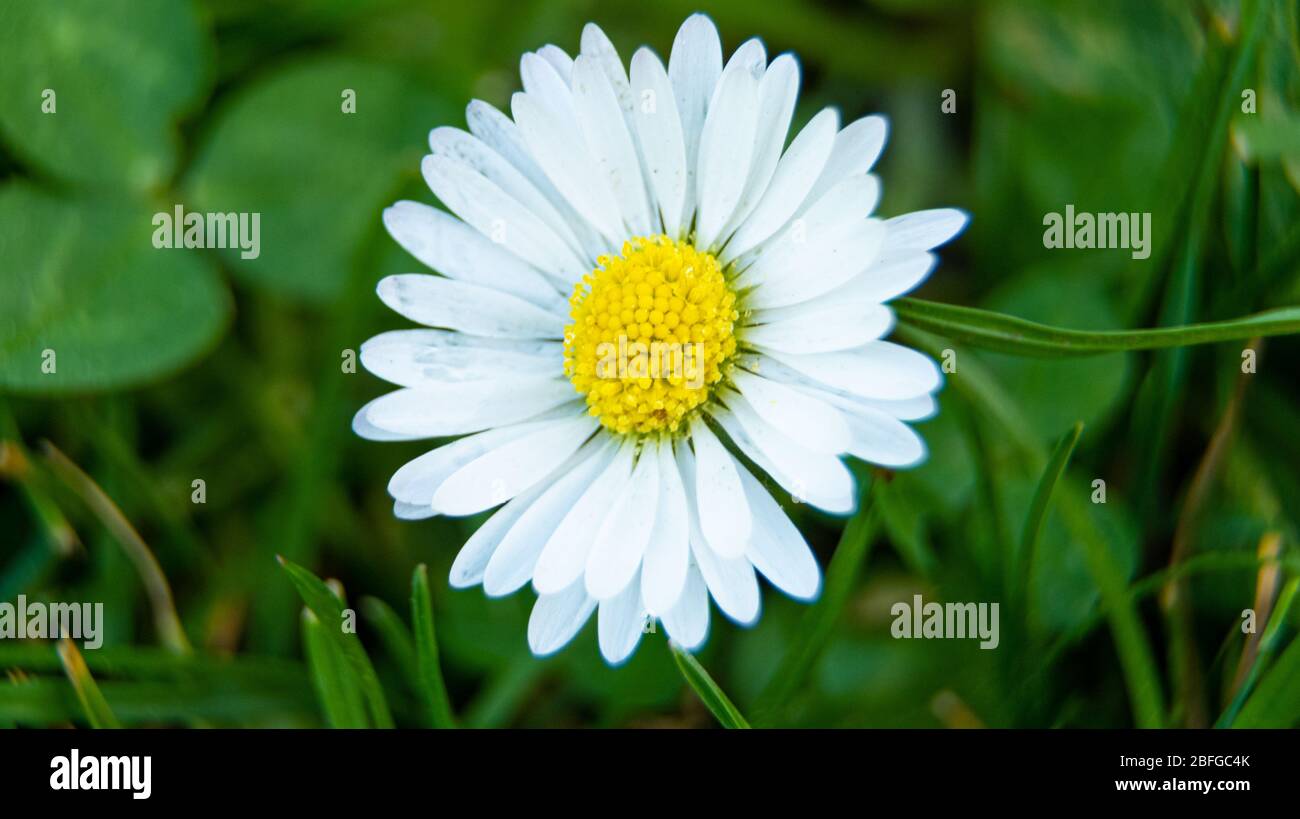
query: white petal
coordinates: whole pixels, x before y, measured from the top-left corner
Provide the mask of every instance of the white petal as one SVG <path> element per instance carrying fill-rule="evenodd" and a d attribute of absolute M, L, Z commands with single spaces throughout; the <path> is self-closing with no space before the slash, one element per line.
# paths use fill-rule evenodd
<path fill-rule="evenodd" d="M 578 119 L 591 152 L 588 159 L 598 167 L 618 203 L 623 222 L 634 235 L 648 235 L 651 226 L 647 196 L 641 175 L 639 161 L 632 137 L 626 125 L 613 88 L 602 67 L 585 53 L 577 58 L 574 71 L 573 92 Z"/>
<path fill-rule="evenodd" d="M 938 409 L 936 399 L 928 394 L 909 399 L 895 400 L 868 400 L 863 402 L 868 406 L 882 411 L 894 417 L 904 421 L 917 421 L 929 419 L 936 415 Z"/>
<path fill-rule="evenodd" d="M 709 545 L 720 555 L 727 558 L 735 558 L 743 554 L 751 534 L 752 521 L 734 459 L 704 422 L 698 417 L 691 423 L 691 439 L 695 455 L 695 500 L 700 518 L 700 526 Z"/>
<path fill-rule="evenodd" d="M 942 385 L 942 375 L 933 361 L 921 353 L 886 341 L 875 341 L 855 350 L 807 355 L 793 355 L 782 353 L 769 353 L 772 357 L 816 381 L 861 397 L 886 400 L 908 399 L 936 391 Z"/>
<path fill-rule="evenodd" d="M 433 382 L 469 381 L 480 380 L 490 374 L 512 374 L 523 377 L 546 376 L 563 370 L 563 348 L 561 342 L 524 341 L 536 351 L 502 345 L 488 346 L 498 340 L 439 330 L 410 330 L 386 333 L 366 341 L 360 349 L 360 361 L 366 370 L 379 377 L 401 386 L 414 387 Z M 445 339 L 459 339 L 469 343 L 447 343 Z"/>
<path fill-rule="evenodd" d="M 709 620 L 708 593 L 707 587 L 697 566 L 692 563 L 689 567 L 681 595 L 673 608 L 659 616 L 669 637 L 682 648 L 689 651 L 697 650 L 707 639 Z"/>
<path fill-rule="evenodd" d="M 646 47 L 635 52 L 631 65 L 631 83 L 634 97 L 641 102 L 634 106 L 634 119 L 651 186 L 666 230 L 676 238 L 681 223 L 688 181 L 686 149 L 674 93 L 666 71 L 656 56 Z"/>
<path fill-rule="evenodd" d="M 824 193 L 798 218 L 789 223 L 781 232 L 736 262 L 742 270 L 737 286 L 750 287 L 785 277 L 820 279 L 824 273 L 817 264 L 832 248 L 874 221 L 868 219 L 879 198 L 880 190 L 879 181 L 872 175 L 859 175 L 844 180 Z M 855 273 L 866 268 L 872 259 L 863 259 L 852 269 Z"/>
<path fill-rule="evenodd" d="M 496 185 L 503 193 L 541 221 L 571 249 L 577 250 L 579 246 L 576 237 L 565 220 L 544 195 L 516 168 L 504 157 L 477 137 L 459 129 L 445 126 L 433 129 L 429 137 L 429 145 L 433 155 L 461 164 Z"/>
<path fill-rule="evenodd" d="M 540 495 L 543 489 L 539 486 L 517 496 L 488 518 L 469 539 L 459 552 L 451 568 L 449 577 L 450 585 L 455 588 L 466 588 L 482 582 L 486 568 L 503 538 Z"/>
<path fill-rule="evenodd" d="M 856 276 L 873 263 L 883 246 L 885 230 L 880 220 L 868 219 L 840 231 L 809 242 L 802 254 L 798 254 L 798 261 L 783 269 L 770 269 L 767 279 L 758 285 L 748 302 L 754 310 L 787 306 L 808 301 L 833 290 Z"/>
<path fill-rule="evenodd" d="M 921 211 L 906 214 L 887 220 L 886 224 L 889 232 L 888 246 L 891 250 L 904 249 L 930 250 L 949 241 L 964 229 L 969 220 L 968 215 L 960 210 L 947 208 Z"/>
<path fill-rule="evenodd" d="M 576 111 L 573 103 L 571 87 L 549 61 L 539 55 L 525 52 L 520 58 L 520 75 L 525 93 L 567 129 L 576 126 Z"/>
<path fill-rule="evenodd" d="M 443 327 L 475 335 L 494 337 L 559 339 L 563 336 L 564 320 L 553 313 L 515 296 L 500 291 L 432 275 L 411 273 L 387 276 L 378 283 L 377 294 L 386 305 L 406 318 L 425 325 Z"/>
<path fill-rule="evenodd" d="M 588 23 L 584 26 L 581 36 L 581 54 L 601 69 L 615 95 L 620 110 L 628 128 L 632 129 L 631 114 L 634 103 L 626 71 L 615 47 L 606 34 L 595 23 Z"/>
<path fill-rule="evenodd" d="M 658 514 L 651 537 L 646 549 L 641 576 L 642 596 L 649 611 L 661 615 L 675 607 L 685 585 L 689 560 L 689 523 L 685 490 L 672 450 L 672 443 L 664 443 L 658 450 L 660 474 L 660 494 Z"/>
<path fill-rule="evenodd" d="M 595 429 L 599 421 L 587 415 L 547 423 L 523 436 L 494 448 L 461 467 L 448 477 L 436 491 L 432 500 L 433 506 L 443 514 L 457 516 L 474 514 L 505 502 L 509 498 L 535 485 L 571 456 Z"/>
<path fill-rule="evenodd" d="M 444 156 L 428 155 L 422 160 L 421 169 L 426 182 L 446 207 L 489 239 L 498 242 L 515 255 L 532 263 L 544 272 L 561 281 L 572 281 L 587 272 L 587 265 L 555 230 L 498 185 L 466 165 Z"/>
<path fill-rule="evenodd" d="M 690 522 L 690 544 L 692 556 L 713 597 L 724 614 L 744 626 L 757 620 L 760 608 L 758 587 L 752 566 L 746 557 L 722 557 L 711 547 L 701 531 L 698 505 L 695 500 L 698 490 L 698 463 L 684 446 L 676 452 L 687 493 Z M 746 500 L 746 514 L 749 514 Z"/>
<path fill-rule="evenodd" d="M 842 412 L 826 402 L 788 386 L 737 368 L 732 377 L 733 382 L 741 397 L 765 421 L 801 445 L 832 455 L 847 451 L 851 442 L 850 430 Z"/>
<path fill-rule="evenodd" d="M 887 119 L 878 115 L 870 115 L 849 124 L 837 135 L 833 149 L 809 196 L 809 201 L 814 202 L 823 194 L 847 178 L 866 173 L 874 164 L 883 149 L 888 130 Z"/>
<path fill-rule="evenodd" d="M 590 223 L 580 215 L 556 188 L 535 160 L 516 124 L 507 116 L 489 104 L 480 100 L 473 100 L 467 107 L 467 123 L 472 133 L 500 154 L 524 175 L 561 215 L 579 240 L 584 251 L 584 261 L 593 264 L 598 255 L 605 252 L 607 243 Z"/>
<path fill-rule="evenodd" d="M 588 158 L 589 150 L 576 121 L 563 122 L 555 112 L 548 111 L 528 94 L 515 94 L 512 100 L 512 113 L 532 155 L 555 187 L 572 207 L 602 234 L 607 243 L 616 247 L 626 237 L 617 202 L 605 181 Z"/>
<path fill-rule="evenodd" d="M 906 399 L 889 400 L 865 398 L 816 380 L 768 355 L 763 355 L 756 361 L 744 360 L 743 365 L 762 374 L 769 379 L 796 387 L 847 411 L 854 411 L 863 406 L 879 410 L 901 420 L 912 421 L 933 417 L 937 411 L 937 404 L 931 394 L 925 394 Z"/>
<path fill-rule="evenodd" d="M 562 378 L 523 379 L 508 377 L 501 380 L 451 383 L 415 389 L 405 388 L 380 397 L 363 407 L 368 424 L 390 432 L 419 437 L 434 437 L 460 435 L 527 420 L 574 400 L 573 386 Z M 574 414 L 582 413 L 581 404 L 574 402 Z"/>
<path fill-rule="evenodd" d="M 548 44 L 539 49 L 536 53 L 550 64 L 567 84 L 571 84 L 571 79 L 574 63 L 574 59 L 562 49 L 552 44 Z"/>
<path fill-rule="evenodd" d="M 399 201 L 383 211 L 383 222 L 391 236 L 420 262 L 450 278 L 470 284 L 497 289 L 518 297 L 564 316 L 565 302 L 552 284 L 536 269 L 455 217 L 427 205 L 410 201 Z"/>
<path fill-rule="evenodd" d="M 645 147 L 642 143 L 635 120 L 634 109 L 639 99 L 634 96 L 627 72 L 614 45 L 600 28 L 592 22 L 583 27 L 581 39 L 582 53 L 601 67 L 614 92 L 623 116 L 625 127 L 631 137 L 637 161 L 637 166 L 642 180 L 646 211 L 650 219 L 649 233 L 661 233 L 665 230 L 658 215 L 649 181 L 650 175 L 646 159 Z"/>
<path fill-rule="evenodd" d="M 812 600 L 819 594 L 821 578 L 820 568 L 807 542 L 776 501 L 748 470 L 742 470 L 741 477 L 750 503 L 755 515 L 755 535 L 746 554 L 756 569 L 778 588 L 796 599 Z"/>
<path fill-rule="evenodd" d="M 752 159 L 757 119 L 759 76 L 763 68 L 742 62 L 724 71 L 710 104 L 700 139 L 696 191 L 699 207 L 696 234 L 696 247 L 711 249 L 741 200 Z"/>
<path fill-rule="evenodd" d="M 367 416 L 370 410 L 379 399 L 377 398 L 362 406 L 354 415 L 352 422 L 352 429 L 355 434 L 364 439 L 372 441 L 384 442 L 417 440 L 427 437 L 432 437 L 421 433 L 399 432 L 383 429 L 374 425 Z"/>
<path fill-rule="evenodd" d="M 799 501 L 805 501 L 832 514 L 844 514 L 852 511 L 856 503 L 852 474 L 837 457 L 802 447 L 764 421 L 744 402 L 734 402 L 735 406 L 728 411 L 721 411 L 714 414 L 736 446 Z"/>
<path fill-rule="evenodd" d="M 839 122 L 838 110 L 826 108 L 814 116 L 792 142 L 777 166 L 770 183 L 755 209 L 730 239 L 719 260 L 725 264 L 744 254 L 782 229 L 806 199 L 831 152 Z"/>
<path fill-rule="evenodd" d="M 538 558 L 547 541 L 570 509 L 607 465 L 614 452 L 610 441 L 593 440 L 586 445 L 572 468 L 564 471 L 553 484 L 544 487 L 539 497 L 517 520 L 501 540 L 483 575 L 484 591 L 490 596 L 503 596 L 514 592 L 530 580 Z"/>
<path fill-rule="evenodd" d="M 558 592 L 576 581 L 583 585 L 583 594 L 586 595 L 585 582 L 581 578 L 598 531 L 611 506 L 621 493 L 631 474 L 633 463 L 633 446 L 624 446 L 572 507 L 548 539 L 534 569 L 533 584 L 539 593 L 546 594 Z"/>
<path fill-rule="evenodd" d="M 676 97 L 676 106 L 681 122 L 686 157 L 687 179 L 685 198 L 680 223 L 674 231 L 676 235 L 682 235 L 688 230 L 696 209 L 696 184 L 700 138 L 710 103 L 722 70 L 722 51 L 717 29 L 707 16 L 698 13 L 690 16 L 682 25 L 677 33 L 671 50 L 668 71 Z"/>
<path fill-rule="evenodd" d="M 894 326 L 894 312 L 880 304 L 861 300 L 831 300 L 825 295 L 816 299 L 788 307 L 758 312 L 752 319 L 763 323 L 744 330 L 743 339 L 746 344 L 760 348 L 795 354 L 810 354 L 856 348 L 887 335 Z"/>
<path fill-rule="evenodd" d="M 567 588 L 553 594 L 542 594 L 533 607 L 528 626 L 528 640 L 530 648 L 537 657 L 546 656 L 560 650 L 573 639 L 590 617 L 596 606 L 596 601 L 588 597 L 580 581 L 576 582 Z"/>
<path fill-rule="evenodd" d="M 400 520 L 420 520 L 435 517 L 437 513 L 430 504 L 413 504 L 401 501 L 394 501 L 394 516 Z"/>
<path fill-rule="evenodd" d="M 651 452 L 643 452 L 629 480 L 601 523 L 586 561 L 585 580 L 588 594 L 599 600 L 609 599 L 627 588 L 636 575 L 653 529 L 658 508 L 659 480 L 658 458 Z M 635 592 L 639 600 L 639 587 Z"/>
<path fill-rule="evenodd" d="M 740 200 L 722 234 L 724 239 L 732 234 L 752 213 L 771 182 L 785 143 L 798 94 L 799 82 L 799 69 L 796 60 L 788 53 L 774 60 L 762 76 L 758 89 L 758 107 L 754 149 L 747 181 Z"/>
<path fill-rule="evenodd" d="M 914 250 L 889 250 L 890 237 L 886 226 L 885 249 L 872 265 L 841 287 L 819 298 L 829 301 L 844 300 L 864 300 L 882 303 L 913 290 L 927 278 L 934 267 L 937 260 L 933 254 Z"/>
<path fill-rule="evenodd" d="M 885 412 L 863 406 L 854 413 L 846 413 L 846 418 L 852 433 L 852 442 L 848 452 L 865 461 L 889 467 L 900 468 L 914 466 L 926 458 L 926 447 L 919 435 L 906 424 Z"/>
<path fill-rule="evenodd" d="M 622 593 L 599 602 L 598 625 L 598 640 L 601 652 L 606 661 L 612 665 L 618 665 L 626 661 L 634 651 L 644 633 L 646 621 L 646 613 L 640 597 L 640 583 L 635 581 L 628 583 Z"/>
<path fill-rule="evenodd" d="M 409 504 L 431 507 L 434 494 L 447 478 L 462 467 L 496 448 L 547 427 L 553 422 L 531 422 L 500 427 L 465 437 L 432 450 L 408 462 L 396 471 L 388 483 L 388 492 L 395 500 Z M 503 498 L 498 503 L 503 503 L 509 498 Z"/>

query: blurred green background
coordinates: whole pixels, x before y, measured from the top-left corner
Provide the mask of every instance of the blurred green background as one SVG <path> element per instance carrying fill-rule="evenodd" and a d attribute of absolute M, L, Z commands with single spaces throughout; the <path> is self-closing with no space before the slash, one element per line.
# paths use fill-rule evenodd
<path fill-rule="evenodd" d="M 373 295 L 382 275 L 421 269 L 381 229 L 380 209 L 398 198 L 435 201 L 418 176 L 430 128 L 464 124 L 464 104 L 478 96 L 507 111 L 521 53 L 551 43 L 575 53 L 583 23 L 600 23 L 626 60 L 643 43 L 665 58 L 680 21 L 699 9 L 717 21 L 727 53 L 752 35 L 800 57 L 803 75 L 796 127 L 825 105 L 839 105 L 846 121 L 877 111 L 892 121 L 881 173 L 886 215 L 927 207 L 962 206 L 974 220 L 918 295 L 1087 330 L 1218 320 L 1300 301 L 1300 26 L 1294 1 L 726 0 L 707 2 L 352 0 L 3 0 L 0 4 L 0 585 L 0 600 L 103 601 L 105 647 L 84 653 L 94 684 L 48 642 L 0 640 L 0 726 L 149 725 L 311 726 L 368 720 L 343 708 L 369 691 L 366 676 L 328 670 L 356 646 L 325 641 L 276 554 L 338 582 L 397 725 L 429 724 L 408 608 L 413 569 L 426 562 L 445 682 L 459 723 L 489 726 L 707 726 L 716 724 L 676 669 L 661 633 L 648 636 L 628 666 L 612 670 L 598 658 L 593 623 L 558 657 L 534 660 L 524 641 L 531 590 L 497 601 L 446 586 L 451 558 L 482 519 L 397 522 L 384 489 L 391 473 L 427 444 L 362 442 L 349 431 L 352 413 L 387 385 L 342 363 L 369 335 L 405 325 Z M 715 611 L 702 665 L 755 723 L 797 726 L 960 726 L 1295 725 L 1300 722 L 1300 619 L 1294 609 L 1300 493 L 1300 343 L 1289 337 L 1256 344 L 1257 372 L 1242 374 L 1242 343 L 1090 358 L 1034 359 L 989 354 L 914 333 L 909 342 L 959 353 L 936 419 L 920 425 L 932 455 L 922 467 L 892 476 L 855 463 L 867 496 L 853 523 L 787 506 L 829 572 L 821 603 L 802 607 L 768 588 L 758 626 L 741 630 Z M 892 640 L 890 606 L 917 593 L 936 601 L 1002 601 L 1000 648 L 982 652 L 973 641 Z M 188 210 L 261 212 L 261 257 L 241 260 L 237 250 L 154 250 L 152 216 L 181 202 Z M 1152 258 L 1136 261 L 1126 250 L 1045 250 L 1042 217 L 1072 204 L 1079 211 L 1152 213 Z M 1085 427 L 1021 577 L 1013 558 L 1054 443 L 1078 421 Z M 342 89 L 356 90 L 356 114 L 340 112 Z M 1260 616 L 1254 636 L 1240 629 L 1245 608 Z M 57 373 L 42 373 L 44 350 L 57 352 Z M 956 112 L 940 110 L 945 89 L 955 90 Z M 1095 479 L 1106 481 L 1106 503 L 1094 503 Z"/>

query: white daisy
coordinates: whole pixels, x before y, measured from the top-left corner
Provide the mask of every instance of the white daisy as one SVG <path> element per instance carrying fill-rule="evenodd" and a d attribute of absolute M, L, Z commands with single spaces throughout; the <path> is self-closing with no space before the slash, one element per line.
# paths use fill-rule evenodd
<path fill-rule="evenodd" d="M 906 423 L 933 415 L 941 373 L 927 356 L 885 340 L 894 316 L 883 303 L 919 285 L 935 264 L 931 250 L 954 236 L 967 222 L 960 210 L 931 210 L 889 219 L 873 218 L 881 185 L 869 172 L 884 146 L 887 122 L 873 115 L 841 127 L 836 109 L 822 110 L 785 146 L 799 85 L 799 63 L 788 53 L 769 61 L 759 39 L 746 41 L 724 65 L 718 33 L 709 18 L 695 14 L 676 35 L 667 69 L 648 47 L 636 52 L 627 71 L 606 35 L 594 24 L 583 29 L 578 57 L 551 45 L 524 56 L 510 118 L 480 100 L 468 105 L 468 130 L 433 129 L 422 170 L 431 190 L 453 214 L 405 200 L 384 211 L 385 227 L 408 252 L 440 274 L 392 275 L 378 284 L 379 297 L 402 316 L 431 328 L 387 332 L 363 344 L 361 362 L 373 373 L 402 387 L 363 406 L 353 424 L 359 436 L 386 441 L 462 436 L 407 463 L 388 484 L 398 517 L 466 516 L 501 506 L 470 539 L 453 563 L 450 584 L 502 597 L 531 583 L 539 595 L 527 631 L 532 652 L 545 656 L 568 644 L 597 607 L 600 650 L 610 664 L 629 658 L 651 618 L 688 651 L 707 639 L 710 600 L 739 625 L 756 623 L 761 607 L 756 572 L 794 599 L 813 600 L 820 588 L 820 569 L 805 540 L 753 472 L 756 467 L 798 499 L 832 514 L 851 514 L 857 495 L 844 455 L 891 467 L 914 466 L 926 457 L 923 441 Z"/>

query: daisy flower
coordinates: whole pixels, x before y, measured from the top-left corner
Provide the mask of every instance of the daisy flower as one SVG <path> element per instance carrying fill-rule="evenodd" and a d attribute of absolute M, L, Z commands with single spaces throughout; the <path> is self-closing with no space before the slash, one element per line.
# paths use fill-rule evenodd
<path fill-rule="evenodd" d="M 535 655 L 551 654 L 568 643 L 597 609 L 599 650 L 612 665 L 626 661 L 654 620 L 687 651 L 703 645 L 709 629 L 709 598 L 736 624 L 754 624 L 760 613 L 759 575 L 792 598 L 811 601 L 820 592 L 820 568 L 804 538 L 760 480 L 763 473 L 797 500 L 838 516 L 853 512 L 857 496 L 845 455 L 896 469 L 924 460 L 924 442 L 906 423 L 932 416 L 942 377 L 933 360 L 884 339 L 895 321 L 885 302 L 919 285 L 936 263 L 930 251 L 962 230 L 966 215 L 950 208 L 875 218 L 881 183 L 870 172 L 886 141 L 886 120 L 872 115 L 842 126 L 836 109 L 820 110 L 786 145 L 800 80 L 799 63 L 788 53 L 769 60 L 760 40 L 746 41 L 724 62 L 717 30 L 707 17 L 695 14 L 676 34 L 667 68 L 648 47 L 636 52 L 627 68 L 598 26 L 585 26 L 576 58 L 552 44 L 521 57 L 522 90 L 511 98 L 510 116 L 477 99 L 467 106 L 468 129 L 433 129 L 422 175 L 448 212 L 415 202 L 399 201 L 383 213 L 391 237 L 438 275 L 412 273 L 384 278 L 377 293 L 397 313 L 428 328 L 387 331 L 362 345 L 361 360 L 370 372 L 401 387 L 362 407 L 353 423 L 362 438 L 385 441 L 456 437 L 399 468 L 388 485 L 398 517 L 469 516 L 499 507 L 466 543 L 450 571 L 454 588 L 481 584 L 488 596 L 506 596 L 531 583 L 538 595 L 526 635 Z"/>

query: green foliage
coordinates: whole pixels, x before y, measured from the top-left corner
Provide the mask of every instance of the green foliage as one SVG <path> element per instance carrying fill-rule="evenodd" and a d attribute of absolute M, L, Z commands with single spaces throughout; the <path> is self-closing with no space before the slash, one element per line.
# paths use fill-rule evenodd
<path fill-rule="evenodd" d="M 713 715 L 724 728 L 737 729 L 750 728 L 749 723 L 693 655 L 673 646 L 673 656 L 684 678 Z"/>
<path fill-rule="evenodd" d="M 374 232 L 382 208 L 391 202 L 405 180 L 418 176 L 419 158 L 428 151 L 423 142 L 431 123 L 461 120 L 459 113 L 422 87 L 389 68 L 347 58 L 323 57 L 284 66 L 239 92 L 216 117 L 182 186 L 192 207 L 207 211 L 260 213 L 263 251 L 257 258 L 241 259 L 238 247 L 223 252 L 231 270 L 251 284 L 291 296 L 326 302 L 339 296 L 364 239 Z M 355 113 L 343 113 L 349 92 L 355 95 Z"/>
<path fill-rule="evenodd" d="M 197 107 L 205 90 L 212 55 L 211 46 L 194 5 L 163 0 L 63 0 L 50 3 L 8 3 L 0 12 L 0 53 L 4 53 L 5 67 L 0 73 L 0 134 L 23 161 L 30 161 L 43 173 L 68 182 L 112 191 L 149 192 L 164 186 L 174 171 L 181 148 L 175 129 L 180 117 Z"/>
<path fill-rule="evenodd" d="M 229 321 L 230 299 L 212 264 L 203 258 L 181 251 L 169 256 L 154 249 L 149 238 L 153 231 L 149 209 L 128 201 L 88 198 L 66 199 L 20 182 L 0 183 L 0 329 L 0 385 L 13 390 L 49 394 L 121 388 L 167 376 L 212 348 Z"/>
<path fill-rule="evenodd" d="M 78 651 L 30 641 L 0 640 L 0 726 L 746 726 L 1109 726 L 1194 725 L 1187 691 L 1203 691 L 1205 721 L 1225 727 L 1300 726 L 1300 644 L 1295 621 L 1300 539 L 1300 388 L 1294 377 L 1300 327 L 1300 13 L 1295 2 L 1056 0 L 709 3 L 728 50 L 756 34 L 771 55 L 796 50 L 803 71 L 797 125 L 826 105 L 839 105 L 845 122 L 877 110 L 891 117 L 890 141 L 879 166 L 885 215 L 950 204 L 973 216 L 919 293 L 897 301 L 896 340 L 950 363 L 937 417 L 916 424 L 930 451 L 924 465 L 897 473 L 852 463 L 863 495 L 857 514 L 841 520 L 780 497 L 824 569 L 820 599 L 805 606 L 764 585 L 762 620 L 743 630 L 713 610 L 708 643 L 694 658 L 670 647 L 660 629 L 619 669 L 598 658 L 593 622 L 557 657 L 532 658 L 525 638 L 533 591 L 494 600 L 447 585 L 452 557 L 485 518 L 396 521 L 385 488 L 393 470 L 438 442 L 371 444 L 350 434 L 351 414 L 387 386 L 341 365 L 370 335 L 407 325 L 373 296 L 380 276 L 422 269 L 382 231 L 381 208 L 402 197 L 437 205 L 418 173 L 430 128 L 464 125 L 464 105 L 475 96 L 508 111 L 521 53 L 552 42 L 573 53 L 588 18 L 601 24 L 626 59 L 644 42 L 665 57 L 688 4 L 284 0 L 271 11 L 255 0 L 43 0 L 0 7 L 0 552 L 0 599 L 104 601 L 104 648 Z M 1000 602 L 1003 641 L 991 652 L 964 640 L 893 640 L 891 604 L 917 594 L 936 601 Z M 1047 249 L 1043 217 L 1065 210 L 1152 214 L 1152 252 Z M 154 248 L 154 215 L 174 209 L 260 214 L 260 251 Z M 153 619 L 160 576 L 169 590 L 189 654 L 161 648 Z M 1195 617 L 1174 633 L 1161 620 L 1164 590 L 1177 579 Z M 1239 631 L 1242 609 L 1272 605 L 1259 639 Z M 146 544 L 160 575 L 142 574 L 122 539 Z M 359 630 L 337 584 L 358 593 Z M 951 88 L 957 112 L 939 107 Z"/>

